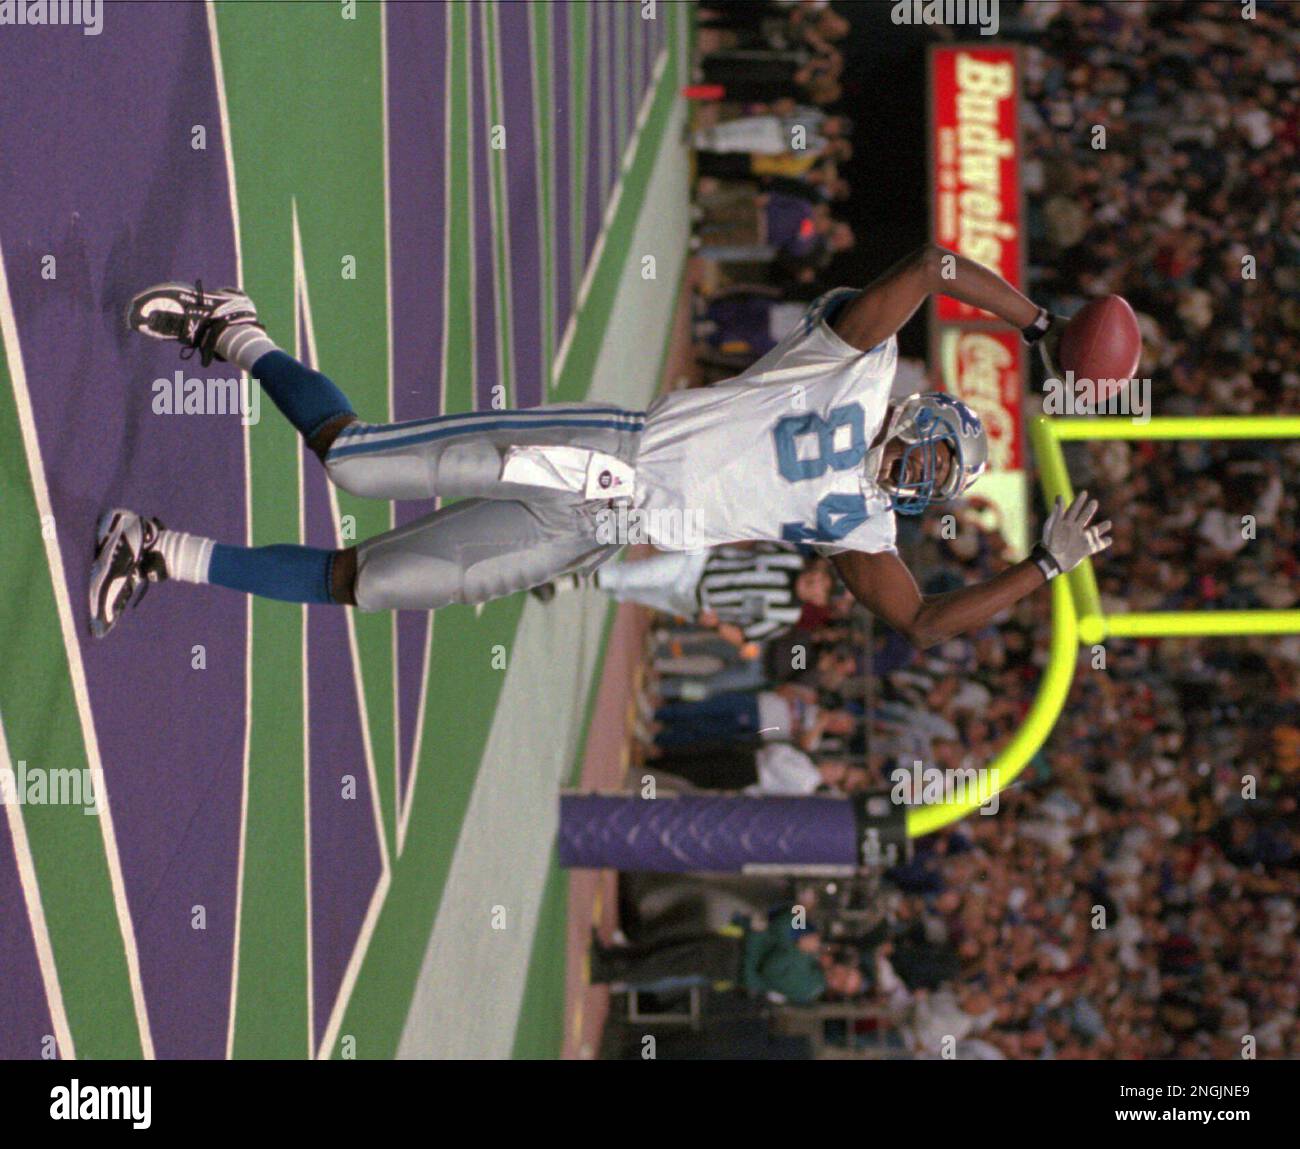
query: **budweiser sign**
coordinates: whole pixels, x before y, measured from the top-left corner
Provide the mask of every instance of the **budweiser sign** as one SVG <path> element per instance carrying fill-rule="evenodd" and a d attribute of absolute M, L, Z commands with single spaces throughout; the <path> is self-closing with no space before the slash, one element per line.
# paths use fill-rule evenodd
<path fill-rule="evenodd" d="M 1014 286 L 1021 287 L 1022 243 L 1018 130 L 1019 79 L 1016 50 L 954 46 L 933 49 L 931 57 L 934 241 L 994 270 Z M 938 319 L 946 321 L 992 318 L 986 312 L 943 296 L 938 301 Z"/>

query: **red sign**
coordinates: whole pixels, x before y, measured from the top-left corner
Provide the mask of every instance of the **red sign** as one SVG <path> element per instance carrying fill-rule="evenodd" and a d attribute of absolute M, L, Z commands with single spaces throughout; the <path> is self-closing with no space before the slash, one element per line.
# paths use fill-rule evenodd
<path fill-rule="evenodd" d="M 1020 81 L 1016 51 L 1012 48 L 936 47 L 931 52 L 931 124 L 933 241 L 994 270 L 1014 286 L 1021 289 L 1022 237 L 1018 107 Z M 942 295 L 936 302 L 940 322 L 994 318 L 982 311 Z"/>

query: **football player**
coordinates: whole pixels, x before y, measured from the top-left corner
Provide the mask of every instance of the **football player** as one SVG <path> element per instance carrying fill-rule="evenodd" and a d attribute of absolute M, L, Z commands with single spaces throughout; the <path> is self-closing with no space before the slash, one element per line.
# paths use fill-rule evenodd
<path fill-rule="evenodd" d="M 642 412 L 594 402 L 451 414 L 393 424 L 364 422 L 332 380 L 292 359 L 271 340 L 244 292 L 168 282 L 138 293 L 129 306 L 128 325 L 143 336 L 175 341 L 189 354 L 230 363 L 255 378 L 320 459 L 331 481 L 355 495 L 380 499 L 460 500 L 396 529 L 336 551 L 289 544 L 248 548 L 164 528 L 157 519 L 116 508 L 100 518 L 89 590 L 92 633 L 105 636 L 151 581 L 207 583 L 290 602 L 349 604 L 368 611 L 478 603 L 543 584 L 565 573 L 588 573 L 615 555 L 631 532 L 664 550 L 693 550 L 744 541 L 785 541 L 828 553 L 850 592 L 873 613 L 922 648 L 978 627 L 1053 578 L 1109 545 L 1109 522 L 1092 523 L 1098 505 L 1083 491 L 1068 509 L 1057 502 L 1030 557 L 986 581 L 936 596 L 924 596 L 895 548 L 895 518 L 961 497 L 985 470 L 989 450 L 981 419 L 965 403 L 938 391 L 891 402 L 899 330 L 931 294 L 939 292 L 993 313 L 1035 344 L 1060 327 L 1053 318 L 992 271 L 962 256 L 928 245 L 898 263 L 863 290 L 837 288 L 814 302 L 796 329 L 740 376 L 706 389 L 667 393 Z"/>

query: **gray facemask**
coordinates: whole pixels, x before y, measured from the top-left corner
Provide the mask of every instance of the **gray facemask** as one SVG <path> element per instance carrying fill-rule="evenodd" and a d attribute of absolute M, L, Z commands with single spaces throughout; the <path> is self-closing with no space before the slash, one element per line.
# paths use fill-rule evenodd
<path fill-rule="evenodd" d="M 885 449 L 894 436 L 897 427 L 903 415 L 903 404 L 891 408 L 887 417 L 884 434 L 880 438 L 878 445 L 870 449 L 864 458 L 862 466 L 863 477 L 877 486 L 881 486 Z"/>

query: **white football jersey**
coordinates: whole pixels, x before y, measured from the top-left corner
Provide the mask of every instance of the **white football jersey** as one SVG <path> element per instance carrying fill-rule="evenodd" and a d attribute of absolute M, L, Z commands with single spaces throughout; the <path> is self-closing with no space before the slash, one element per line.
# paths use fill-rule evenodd
<path fill-rule="evenodd" d="M 706 388 L 669 393 L 650 406 L 637 460 L 633 505 L 647 537 L 660 549 L 687 550 L 734 542 L 768 540 L 807 545 L 827 553 L 853 549 L 872 553 L 894 549 L 895 523 L 889 496 L 864 474 L 864 460 L 887 415 L 898 349 L 893 337 L 865 353 L 838 337 L 824 318 L 828 307 L 845 302 L 846 288 L 815 300 L 796 329 L 740 376 Z"/>

